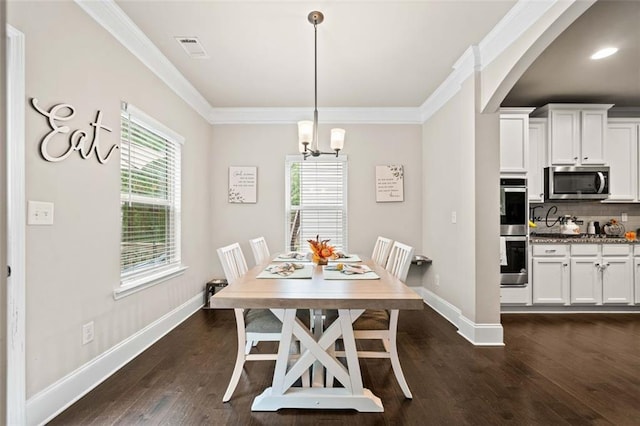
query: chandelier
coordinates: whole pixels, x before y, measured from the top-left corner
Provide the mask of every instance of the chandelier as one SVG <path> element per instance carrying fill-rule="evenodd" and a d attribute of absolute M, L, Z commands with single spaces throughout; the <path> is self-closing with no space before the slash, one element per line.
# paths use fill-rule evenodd
<path fill-rule="evenodd" d="M 344 147 L 345 130 L 338 128 L 331 129 L 331 138 L 330 143 L 331 149 L 335 152 L 321 152 L 318 146 L 318 121 L 317 98 L 317 25 L 323 22 L 324 18 L 323 14 L 318 11 L 311 11 L 308 16 L 308 20 L 314 27 L 314 112 L 313 121 L 298 121 L 299 150 L 303 155 L 305 160 L 310 156 L 317 157 L 323 154 L 335 155 L 337 157 L 340 151 Z"/>

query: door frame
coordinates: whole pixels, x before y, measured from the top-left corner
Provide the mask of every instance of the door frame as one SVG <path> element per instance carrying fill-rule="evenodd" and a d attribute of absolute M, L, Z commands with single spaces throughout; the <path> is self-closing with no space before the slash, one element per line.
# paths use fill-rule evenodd
<path fill-rule="evenodd" d="M 25 35 L 10 25 L 6 24 L 7 38 L 7 92 L 7 223 L 7 262 L 11 267 L 11 276 L 7 281 L 7 424 L 26 424 L 26 248 L 26 234 L 25 131 Z"/>

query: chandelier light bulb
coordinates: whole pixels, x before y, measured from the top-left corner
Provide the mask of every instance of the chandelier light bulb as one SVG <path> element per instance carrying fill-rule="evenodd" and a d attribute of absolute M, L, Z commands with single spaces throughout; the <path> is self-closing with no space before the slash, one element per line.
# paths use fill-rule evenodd
<path fill-rule="evenodd" d="M 347 132 L 343 129 L 339 128 L 335 128 L 331 130 L 331 149 L 336 150 L 342 150 L 344 145 L 345 133 Z"/>

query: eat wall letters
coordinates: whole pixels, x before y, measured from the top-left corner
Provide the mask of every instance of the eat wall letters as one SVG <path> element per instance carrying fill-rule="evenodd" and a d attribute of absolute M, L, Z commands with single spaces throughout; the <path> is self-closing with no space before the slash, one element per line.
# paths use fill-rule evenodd
<path fill-rule="evenodd" d="M 45 135 L 40 144 L 40 154 L 46 161 L 53 162 L 59 162 L 64 160 L 71 155 L 74 151 L 78 151 L 82 159 L 87 159 L 95 152 L 97 160 L 101 164 L 106 163 L 115 150 L 120 148 L 118 144 L 112 145 L 105 156 L 101 156 L 100 147 L 100 135 L 101 129 L 110 132 L 113 130 L 102 123 L 102 111 L 98 110 L 95 121 L 90 123 L 93 128 L 93 135 L 91 141 L 87 145 L 88 134 L 85 130 L 77 129 L 70 133 L 67 144 L 63 149 L 62 153 L 58 155 L 52 155 L 49 150 L 49 146 L 55 136 L 59 134 L 64 135 L 70 132 L 69 126 L 59 125 L 71 119 L 75 116 L 75 110 L 73 106 L 69 104 L 59 104 L 52 106 L 48 112 L 39 106 L 37 98 L 32 98 L 31 103 L 34 109 L 39 113 L 48 118 L 48 124 L 51 130 Z"/>

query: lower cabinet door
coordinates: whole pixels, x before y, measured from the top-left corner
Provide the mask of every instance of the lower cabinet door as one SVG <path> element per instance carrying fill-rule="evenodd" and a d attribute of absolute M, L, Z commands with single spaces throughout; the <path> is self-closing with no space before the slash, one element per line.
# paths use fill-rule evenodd
<path fill-rule="evenodd" d="M 532 258 L 532 265 L 533 291 L 533 304 L 569 304 L 569 261 L 568 257 Z"/>
<path fill-rule="evenodd" d="M 631 258 L 626 257 L 624 258 L 603 258 L 602 288 L 603 298 L 603 303 L 608 304 L 633 304 L 633 267 Z"/>
<path fill-rule="evenodd" d="M 602 291 L 600 267 L 600 263 L 597 257 L 572 257 L 571 261 L 570 288 L 570 296 L 572 304 L 602 304 Z"/>

